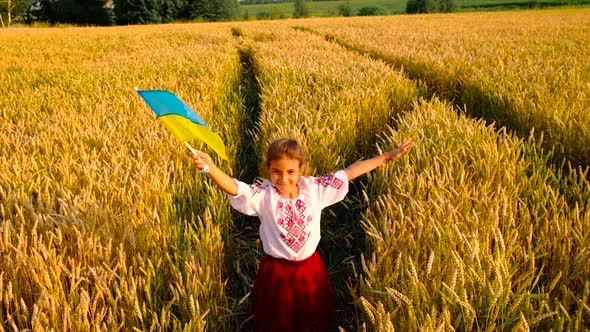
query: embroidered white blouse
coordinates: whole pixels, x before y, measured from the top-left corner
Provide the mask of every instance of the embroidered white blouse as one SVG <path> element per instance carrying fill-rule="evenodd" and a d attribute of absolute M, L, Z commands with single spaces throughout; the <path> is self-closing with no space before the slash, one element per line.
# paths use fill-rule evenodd
<path fill-rule="evenodd" d="M 306 259 L 314 253 L 320 240 L 320 222 L 321 210 L 326 207 L 342 200 L 348 192 L 348 179 L 343 169 L 336 172 L 317 177 L 300 176 L 298 180 L 299 196 L 292 199 L 282 197 L 267 179 L 263 183 L 249 185 L 234 178 L 234 180 L 238 186 L 238 194 L 234 196 L 228 194 L 232 207 L 244 214 L 252 216 L 258 216 L 261 222 L 259 232 L 265 253 L 275 257 L 295 261 Z"/>

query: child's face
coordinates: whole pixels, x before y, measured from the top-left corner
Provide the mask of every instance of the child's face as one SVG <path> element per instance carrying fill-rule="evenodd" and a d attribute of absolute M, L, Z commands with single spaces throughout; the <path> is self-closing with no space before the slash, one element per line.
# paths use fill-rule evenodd
<path fill-rule="evenodd" d="M 284 196 L 290 198 L 295 198 L 298 194 L 297 182 L 301 172 L 300 161 L 289 159 L 279 159 L 277 160 L 271 160 L 269 165 L 270 181 L 279 193 Z"/>

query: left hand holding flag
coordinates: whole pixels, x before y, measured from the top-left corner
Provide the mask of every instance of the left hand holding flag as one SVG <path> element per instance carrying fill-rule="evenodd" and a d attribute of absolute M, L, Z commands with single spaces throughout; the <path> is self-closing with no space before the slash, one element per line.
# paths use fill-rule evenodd
<path fill-rule="evenodd" d="M 208 154 L 198 150 L 195 150 L 193 154 L 193 159 L 196 166 L 199 169 L 209 168 L 210 170 L 208 173 L 212 180 L 216 183 L 218 187 L 226 193 L 235 197 L 238 193 L 238 187 L 236 183 L 230 176 L 225 173 L 215 165 L 212 159 Z"/>
<path fill-rule="evenodd" d="M 203 171 L 207 170 L 208 173 L 210 169 L 209 164 L 213 166 L 213 162 L 210 156 L 203 152 L 195 149 L 191 150 L 192 157 L 196 166 L 198 169 Z"/>
<path fill-rule="evenodd" d="M 184 142 L 187 147 L 191 152 L 193 159 L 195 159 L 195 161 L 199 161 L 203 163 L 204 163 L 200 156 L 198 154 L 199 151 L 193 148 L 188 142 Z M 210 170 L 206 163 L 203 167 L 198 167 L 200 173 L 201 172 L 208 173 Z"/>

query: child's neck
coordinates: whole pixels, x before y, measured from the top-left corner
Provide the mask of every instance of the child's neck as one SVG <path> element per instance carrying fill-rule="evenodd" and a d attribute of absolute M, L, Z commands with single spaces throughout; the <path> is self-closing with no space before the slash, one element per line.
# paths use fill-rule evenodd
<path fill-rule="evenodd" d="M 275 186 L 275 188 L 279 194 L 281 196 L 288 199 L 292 199 L 298 197 L 299 195 L 299 189 L 297 184 L 291 191 L 287 192 L 283 192 L 279 191 Z"/>

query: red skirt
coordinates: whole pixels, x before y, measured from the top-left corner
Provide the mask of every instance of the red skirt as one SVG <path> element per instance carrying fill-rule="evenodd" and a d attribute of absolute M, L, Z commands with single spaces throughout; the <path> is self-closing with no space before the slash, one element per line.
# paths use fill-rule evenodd
<path fill-rule="evenodd" d="M 301 261 L 291 261 L 277 258 L 267 255 L 261 260 L 254 284 L 252 295 L 252 310 L 257 331 L 303 332 L 308 331 L 314 331 L 321 332 L 329 330 L 330 321 L 335 312 L 335 302 L 328 272 L 319 254 L 315 252 L 311 257 Z"/>

